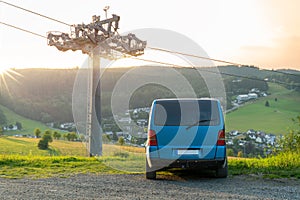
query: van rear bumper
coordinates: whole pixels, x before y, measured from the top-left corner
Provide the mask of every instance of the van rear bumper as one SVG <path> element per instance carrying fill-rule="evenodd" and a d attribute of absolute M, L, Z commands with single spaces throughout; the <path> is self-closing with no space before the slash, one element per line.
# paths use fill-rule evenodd
<path fill-rule="evenodd" d="M 179 159 L 174 161 L 174 160 L 154 159 L 148 160 L 152 163 L 151 164 L 150 166 L 155 170 L 167 169 L 174 168 L 179 168 L 186 169 L 184 168 L 191 169 L 216 169 L 224 164 L 226 158 L 222 158 L 224 159 L 204 160 L 185 160 Z"/>

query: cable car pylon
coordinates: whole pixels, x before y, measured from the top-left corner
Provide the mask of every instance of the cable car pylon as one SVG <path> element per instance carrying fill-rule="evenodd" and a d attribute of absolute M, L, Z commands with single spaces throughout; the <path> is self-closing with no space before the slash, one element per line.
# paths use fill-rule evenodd
<path fill-rule="evenodd" d="M 71 26 L 71 33 L 53 32 L 47 32 L 47 42 L 49 46 L 55 46 L 60 51 L 66 51 L 70 50 L 75 51 L 80 50 L 84 54 L 89 54 L 89 71 L 87 93 L 87 113 L 86 132 L 88 143 L 87 147 L 89 156 L 102 156 L 102 144 L 101 121 L 101 100 L 100 77 L 100 58 L 104 58 L 114 60 L 124 57 L 124 55 L 137 56 L 143 55 L 147 43 L 137 38 L 134 34 L 130 33 L 122 37 L 118 32 L 120 16 L 113 14 L 111 18 L 100 20 L 100 16 L 92 15 L 92 22 L 88 24 L 84 24 L 84 23 Z"/>

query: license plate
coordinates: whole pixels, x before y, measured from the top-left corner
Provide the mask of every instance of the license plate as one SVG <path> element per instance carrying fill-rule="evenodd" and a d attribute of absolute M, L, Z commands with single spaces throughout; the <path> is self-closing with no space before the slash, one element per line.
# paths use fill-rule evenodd
<path fill-rule="evenodd" d="M 177 150 L 177 154 L 180 155 L 199 155 L 200 151 L 198 150 L 191 150 L 184 149 L 180 150 Z"/>

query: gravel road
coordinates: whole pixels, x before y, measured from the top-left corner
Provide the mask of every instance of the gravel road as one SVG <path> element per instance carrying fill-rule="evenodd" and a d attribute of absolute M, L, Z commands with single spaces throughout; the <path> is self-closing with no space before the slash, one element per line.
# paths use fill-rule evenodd
<path fill-rule="evenodd" d="M 195 175 L 182 175 L 178 176 L 164 175 L 158 175 L 158 180 L 146 180 L 143 175 L 93 175 L 78 175 L 67 178 L 28 179 L 6 179 L 0 178 L 0 199 L 96 199 L 182 199 L 274 199 L 300 199 L 300 180 L 290 180 L 284 179 L 270 180 L 252 176 L 235 176 L 224 179 L 219 179 L 206 177 Z"/>

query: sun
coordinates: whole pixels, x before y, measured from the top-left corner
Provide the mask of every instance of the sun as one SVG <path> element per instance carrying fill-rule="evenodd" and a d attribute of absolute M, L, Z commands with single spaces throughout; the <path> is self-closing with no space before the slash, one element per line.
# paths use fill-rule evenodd
<path fill-rule="evenodd" d="M 7 70 L 11 70 L 9 68 L 5 67 L 0 67 L 0 75 L 5 74 Z"/>
<path fill-rule="evenodd" d="M 0 67 L 0 91 L 4 89 L 6 89 L 10 95 L 9 89 L 6 78 L 12 79 L 13 81 L 18 82 L 18 77 L 22 77 L 22 75 L 13 69 L 10 68 Z"/>

